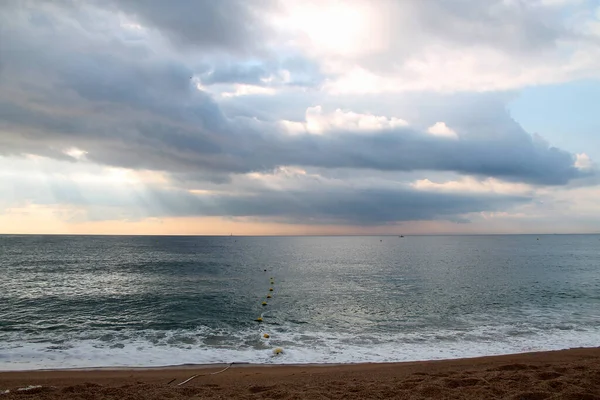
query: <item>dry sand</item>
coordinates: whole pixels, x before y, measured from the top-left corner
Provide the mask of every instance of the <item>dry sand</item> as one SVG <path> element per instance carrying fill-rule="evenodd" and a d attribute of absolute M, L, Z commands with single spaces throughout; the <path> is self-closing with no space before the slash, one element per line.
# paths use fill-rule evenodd
<path fill-rule="evenodd" d="M 182 386 L 176 385 L 195 374 L 207 374 L 221 370 L 226 366 L 210 367 L 193 366 L 153 369 L 116 369 L 77 371 L 73 370 L 10 372 L 0 372 L 0 392 L 10 388 L 9 394 L 0 394 L 0 400 L 19 399 L 132 399 L 377 399 L 571 399 L 583 400 L 600 399 L 600 348 L 593 348 L 467 359 L 385 364 L 364 364 L 329 366 L 253 366 L 235 365 L 218 375 L 202 375 Z M 16 390 L 31 385 L 42 385 L 27 391 Z"/>

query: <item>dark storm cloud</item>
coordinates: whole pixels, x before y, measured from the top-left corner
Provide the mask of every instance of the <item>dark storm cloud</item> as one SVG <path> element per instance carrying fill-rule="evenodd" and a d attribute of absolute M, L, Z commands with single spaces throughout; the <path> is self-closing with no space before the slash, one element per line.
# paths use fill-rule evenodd
<path fill-rule="evenodd" d="M 178 172 L 243 173 L 253 171 L 268 171 L 282 165 L 291 165 L 336 168 L 356 168 L 391 171 L 433 170 L 458 172 L 549 185 L 563 184 L 583 174 L 573 166 L 574 155 L 534 139 L 515 124 L 492 124 L 473 109 L 469 124 L 464 125 L 460 141 L 434 137 L 412 128 L 358 133 L 340 131 L 319 135 L 302 134 L 293 136 L 285 134 L 278 125 L 249 118 L 227 118 L 210 96 L 197 90 L 189 78 L 190 70 L 179 62 L 151 55 L 128 54 L 125 46 L 100 47 L 98 53 L 75 54 L 70 57 L 53 57 L 51 48 L 34 52 L 27 49 L 28 42 L 23 40 L 21 52 L 6 52 L 2 83 L 8 89 L 0 94 L 0 127 L 3 132 L 1 154 L 30 153 L 49 155 L 73 146 L 86 150 L 90 160 L 108 165 Z M 43 68 L 44 79 L 32 83 L 28 76 L 20 76 L 21 67 L 27 60 L 28 69 Z M 47 40 L 68 38 L 49 36 Z"/>
<path fill-rule="evenodd" d="M 258 16 L 272 5 L 266 2 L 232 1 L 135 2 L 87 3 L 63 0 L 29 8 L 26 2 L 9 1 L 0 5 L 0 155 L 34 154 L 78 163 L 64 151 L 74 147 L 87 151 L 86 160 L 103 165 L 168 172 L 171 188 L 139 185 L 128 189 L 74 182 L 57 174 L 30 183 L 23 178 L 0 181 L 2 188 L 12 188 L 12 196 L 2 195 L 3 204 L 29 201 L 36 204 L 69 204 L 86 207 L 93 219 L 140 218 L 147 216 L 219 216 L 250 217 L 295 223 L 379 225 L 399 221 L 442 219 L 465 223 L 461 215 L 474 212 L 503 210 L 532 200 L 528 197 L 493 194 L 429 192 L 398 184 L 393 175 L 415 171 L 468 174 L 546 185 L 562 185 L 587 175 L 573 167 L 575 156 L 530 135 L 508 116 L 502 102 L 479 102 L 479 97 L 459 102 L 455 98 L 429 97 L 413 115 L 397 115 L 401 100 L 362 96 L 363 105 L 341 97 L 325 99 L 307 92 L 271 96 L 267 99 L 254 96 L 217 101 L 211 94 L 197 90 L 195 77 L 205 86 L 244 84 L 281 88 L 288 86 L 317 87 L 325 78 L 315 62 L 290 54 L 260 59 L 265 31 Z M 357 132 L 336 129 L 321 135 L 286 133 L 279 119 L 301 120 L 307 107 L 322 104 L 327 112 L 345 106 L 366 113 L 377 101 L 390 108 L 380 115 L 395 115 L 416 122 L 414 127 Z M 332 172 L 332 179 L 285 177 L 287 190 L 268 184 L 235 175 L 258 171 L 269 173 L 286 164 Z M 157 37 L 122 30 L 115 15 L 94 18 L 107 10 L 120 10 L 153 33 L 159 32 L 190 53 L 179 53 L 152 41 Z M 424 129 L 441 120 L 460 133 L 459 140 L 430 136 Z M 526 47 L 553 41 L 553 33 L 532 27 L 542 42 L 530 41 Z M 467 40 L 462 27 L 453 25 L 453 40 Z M 185 189 L 205 188 L 210 194 L 196 195 Z M 252 52 L 253 56 L 240 62 L 239 55 Z M 479 5 L 472 12 L 479 16 L 485 7 Z M 211 58 L 214 51 L 231 55 Z M 276 84 L 267 83 L 272 75 L 279 78 Z M 88 168 L 90 164 L 82 163 L 76 167 Z"/>
<path fill-rule="evenodd" d="M 36 25 L 28 18 L 14 19 L 5 7 L 1 14 L 3 26 L 11 35 L 11 41 L 0 41 L 2 56 L 0 104 L 0 154 L 32 153 L 54 157 L 65 157 L 61 150 L 76 146 L 88 152 L 88 159 L 105 165 L 161 170 L 181 174 L 203 174 L 221 178 L 227 174 L 272 170 L 281 165 L 397 171 L 431 170 L 490 176 L 538 184 L 559 185 L 585 175 L 573 166 L 573 154 L 549 146 L 526 133 L 515 122 L 502 124 L 486 118 L 489 113 L 478 114 L 477 108 L 469 110 L 471 118 L 450 126 L 460 126 L 461 139 L 453 140 L 431 136 L 416 128 L 353 133 L 341 130 L 321 135 L 300 134 L 293 136 L 284 133 L 279 125 L 250 118 L 225 116 L 211 96 L 196 89 L 190 77 L 194 71 L 179 59 L 150 51 L 151 43 L 124 43 L 115 36 L 109 40 L 74 23 L 65 25 L 57 7 L 45 14 L 46 24 Z M 207 7 L 206 15 L 218 14 L 222 18 L 244 19 L 247 5 L 239 5 L 241 12 L 230 2 L 189 2 L 189 12 L 179 12 L 190 16 L 178 29 L 166 2 L 124 2 L 120 7 L 144 19 L 149 25 L 168 30 L 184 40 L 203 34 L 206 27 L 192 27 L 193 13 Z M 267 73 L 259 66 L 255 69 L 238 66 L 223 70 L 213 69 L 213 81 L 254 81 Z M 310 62 L 289 59 L 287 67 L 310 72 Z M 213 40 L 216 46 L 228 46 L 233 36 L 206 36 L 203 40 Z M 228 7 L 236 8 L 234 17 L 224 12 Z M 68 18 L 76 18 L 77 12 L 73 11 Z"/>
<path fill-rule="evenodd" d="M 106 7 L 109 3 L 113 8 L 123 12 L 138 20 L 142 25 L 159 30 L 176 44 L 215 50 L 238 51 L 245 53 L 261 49 L 270 32 L 264 23 L 265 17 L 264 13 L 276 6 L 276 2 L 269 0 L 179 0 L 173 1 L 151 0 L 115 0 L 113 1 L 97 1 L 99 6 Z"/>
<path fill-rule="evenodd" d="M 226 196 L 222 195 L 199 197 L 192 195 L 157 198 L 164 212 L 180 216 L 200 215 L 205 216 L 235 216 L 240 217 L 251 216 L 283 219 L 287 222 L 322 224 L 338 223 L 368 225 L 379 225 L 397 221 L 411 221 L 455 218 L 457 214 L 503 209 L 509 206 L 529 201 L 526 197 L 489 195 L 472 195 L 423 192 L 407 189 L 380 189 L 358 190 L 350 188 L 334 188 L 322 187 L 321 190 L 296 190 L 276 191 L 268 190 L 236 196 Z"/>
<path fill-rule="evenodd" d="M 335 168 L 362 168 L 389 171 L 410 171 L 419 170 L 452 171 L 468 174 L 498 177 L 510 180 L 541 184 L 554 185 L 565 184 L 570 180 L 584 175 L 573 166 L 574 158 L 570 153 L 559 149 L 538 144 L 528 135 L 524 133 L 518 137 L 504 139 L 500 141 L 492 139 L 452 140 L 429 136 L 425 134 L 406 129 L 383 132 L 346 135 L 342 132 L 332 133 L 325 136 L 306 135 L 289 139 L 278 139 L 278 147 L 275 154 L 270 154 L 277 164 L 283 163 L 284 158 L 287 164 Z M 262 149 L 258 148 L 257 159 L 267 160 L 267 156 Z"/>
<path fill-rule="evenodd" d="M 63 116 L 0 102 L 1 126 L 5 132 L 2 152 L 10 152 L 12 146 L 25 153 L 29 145 L 34 145 L 29 151 L 58 148 L 79 147 L 89 152 L 89 159 L 108 165 L 180 172 L 200 169 L 216 173 L 240 173 L 271 170 L 282 165 L 291 165 L 336 168 L 359 168 L 390 171 L 405 171 L 422 170 L 451 171 L 547 185 L 565 184 L 572 179 L 586 176 L 573 166 L 574 157 L 569 153 L 537 141 L 526 133 L 500 138 L 475 137 L 471 139 L 456 140 L 434 137 L 418 131 L 403 129 L 361 133 L 331 132 L 324 135 L 303 134 L 292 136 L 282 133 L 273 125 L 245 119 L 228 120 L 219 113 L 215 105 L 200 94 L 191 93 L 186 98 L 191 101 L 198 95 L 200 104 L 177 110 L 165 105 L 161 121 L 154 116 L 130 115 L 118 115 L 119 104 L 112 106 L 114 121 L 109 118 Z M 158 112 L 161 108 L 157 103 L 149 110 Z M 94 92 L 91 97 L 97 100 L 98 94 Z M 135 103 L 127 103 L 128 107 L 136 107 Z M 9 133 L 21 132 L 27 135 Z"/>
<path fill-rule="evenodd" d="M 379 225 L 403 221 L 436 220 L 440 219 L 457 221 L 457 215 L 476 212 L 498 210 L 532 201 L 529 197 L 474 193 L 468 194 L 420 191 L 404 185 L 393 188 L 357 188 L 350 185 L 333 185 L 328 182 L 306 182 L 304 187 L 285 190 L 274 190 L 259 182 L 253 182 L 244 190 L 234 194 L 207 194 L 197 195 L 181 189 L 167 189 L 151 185 L 130 187 L 105 187 L 92 183 L 77 183 L 59 175 L 50 180 L 45 177 L 26 178 L 17 182 L 0 178 L 3 187 L 11 187 L 18 197 L 14 199 L 6 196 L 1 201 L 26 201 L 48 205 L 59 204 L 77 206 L 88 206 L 95 219 L 142 218 L 146 216 L 163 217 L 252 217 L 290 223 L 366 225 Z"/>

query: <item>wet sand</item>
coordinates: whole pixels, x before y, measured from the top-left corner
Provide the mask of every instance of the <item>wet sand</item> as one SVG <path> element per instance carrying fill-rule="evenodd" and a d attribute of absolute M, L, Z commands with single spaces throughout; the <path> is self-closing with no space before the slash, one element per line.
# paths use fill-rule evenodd
<path fill-rule="evenodd" d="M 0 393 L 9 388 L 10 393 L 0 394 L 0 400 L 21 399 L 198 399 L 524 399 L 532 400 L 547 399 L 600 400 L 600 348 L 590 348 L 466 359 L 382 364 L 361 364 L 294 366 L 274 366 L 234 365 L 217 375 L 208 375 L 223 370 L 227 365 L 206 367 L 192 366 L 165 368 L 71 370 L 12 372 L 0 372 Z M 195 374 L 201 375 L 181 386 L 177 385 Z M 16 390 L 29 386 L 39 386 L 28 390 Z"/>

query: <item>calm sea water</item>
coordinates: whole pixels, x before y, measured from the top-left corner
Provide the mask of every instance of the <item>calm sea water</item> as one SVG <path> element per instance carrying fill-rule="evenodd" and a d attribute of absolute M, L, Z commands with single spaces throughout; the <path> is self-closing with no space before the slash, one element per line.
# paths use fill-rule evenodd
<path fill-rule="evenodd" d="M 194 363 L 250 362 L 255 363 L 303 363 L 396 361 L 461 357 L 600 345 L 600 235 L 531 236 L 356 237 L 156 237 L 0 236 L 0 370 L 68 367 L 117 366 L 152 366 Z M 276 357 L 272 350 L 279 347 L 285 351 Z M 261 315 L 263 323 L 254 322 Z"/>

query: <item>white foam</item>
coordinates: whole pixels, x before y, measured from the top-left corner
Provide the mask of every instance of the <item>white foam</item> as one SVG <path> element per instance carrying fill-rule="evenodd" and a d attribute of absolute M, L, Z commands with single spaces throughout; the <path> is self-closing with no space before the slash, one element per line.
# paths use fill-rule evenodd
<path fill-rule="evenodd" d="M 467 331 L 434 330 L 420 333 L 391 334 L 378 334 L 367 337 L 328 332 L 295 331 L 286 326 L 273 331 L 269 340 L 262 339 L 262 330 L 241 331 L 229 336 L 228 340 L 217 345 L 208 345 L 207 331 L 140 332 L 123 334 L 113 340 L 85 339 L 74 339 L 57 346 L 47 342 L 29 341 L 22 336 L 18 342 L 0 342 L 0 370 L 18 370 L 70 368 L 119 367 L 143 367 L 188 364 L 217 364 L 235 362 L 263 364 L 348 363 L 371 362 L 391 362 L 445 359 L 562 349 L 577 347 L 592 347 L 598 345 L 598 331 L 591 329 L 564 330 L 560 329 L 549 331 L 528 328 L 519 330 L 513 326 L 485 327 Z M 273 357 L 273 349 L 279 347 L 285 349 L 282 354 Z"/>

